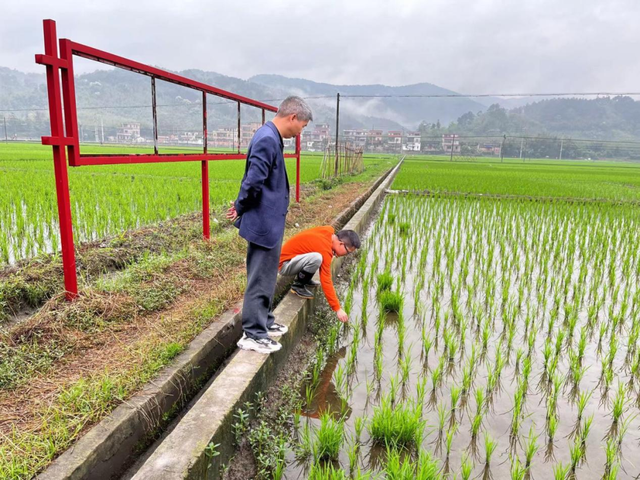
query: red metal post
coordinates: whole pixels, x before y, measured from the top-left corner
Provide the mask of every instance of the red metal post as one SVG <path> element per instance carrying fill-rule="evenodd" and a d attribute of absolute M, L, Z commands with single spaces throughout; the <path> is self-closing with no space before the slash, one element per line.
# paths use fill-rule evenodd
<path fill-rule="evenodd" d="M 64 139 L 62 105 L 59 70 L 66 70 L 69 64 L 69 59 L 58 59 L 56 25 L 53 20 L 43 20 L 45 55 L 36 55 L 36 63 L 46 65 L 51 132 L 51 137 L 42 137 L 42 144 L 51 145 L 53 150 L 54 168 L 61 238 L 61 244 L 66 297 L 69 301 L 77 296 L 78 290 L 69 192 L 68 173 L 65 145 L 70 143 L 69 139 Z"/>
<path fill-rule="evenodd" d="M 69 189 L 68 166 L 124 164 L 193 161 L 201 161 L 202 171 L 203 215 L 203 236 L 208 239 L 210 235 L 209 184 L 208 162 L 215 160 L 245 159 L 245 155 L 241 154 L 241 103 L 262 109 L 262 120 L 265 121 L 265 111 L 276 112 L 276 107 L 241 96 L 162 70 L 65 39 L 60 40 L 60 56 L 58 56 L 56 25 L 53 20 L 44 20 L 44 32 L 45 54 L 36 55 L 36 62 L 46 66 L 51 130 L 51 136 L 42 137 L 42 144 L 52 146 L 54 162 L 65 288 L 67 298 L 72 299 L 77 296 L 78 290 Z M 109 154 L 87 155 L 80 152 L 73 68 L 73 55 L 89 59 L 151 77 L 152 107 L 154 122 L 154 154 Z M 158 79 L 203 92 L 203 142 L 204 150 L 202 154 L 160 154 L 158 147 L 157 108 L 155 85 Z M 238 153 L 208 154 L 207 132 L 206 93 L 238 102 Z M 297 158 L 296 200 L 299 201 L 300 167 L 300 138 L 296 139 L 296 154 L 285 154 L 285 158 Z"/>
<path fill-rule="evenodd" d="M 300 202 L 300 175 L 301 161 L 300 163 L 301 157 L 301 137 L 299 134 L 296 138 L 296 202 Z"/>
<path fill-rule="evenodd" d="M 202 178 L 203 223 L 203 236 L 205 240 L 210 240 L 210 215 L 209 182 L 208 160 L 204 160 L 201 162 Z M 202 92 L 203 112 L 203 152 L 206 156 L 208 152 L 207 134 L 208 136 L 207 125 L 207 114 L 206 93 Z"/>
<path fill-rule="evenodd" d="M 60 57 L 67 62 L 67 67 L 61 69 L 62 87 L 64 106 L 65 131 L 66 137 L 69 141 L 67 144 L 67 152 L 69 165 L 74 166 L 79 159 L 80 152 L 76 103 L 73 67 L 73 56 L 70 41 L 66 39 L 59 40 L 60 50 Z"/>

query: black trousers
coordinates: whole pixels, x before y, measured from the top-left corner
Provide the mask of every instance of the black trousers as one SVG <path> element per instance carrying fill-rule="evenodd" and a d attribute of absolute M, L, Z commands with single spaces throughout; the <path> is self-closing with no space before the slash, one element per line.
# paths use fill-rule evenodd
<path fill-rule="evenodd" d="M 272 312 L 272 303 L 276 285 L 281 247 L 281 240 L 274 248 L 268 249 L 250 242 L 248 243 L 246 264 L 247 268 L 247 284 L 244 297 L 242 316 L 242 328 L 248 337 L 258 339 L 268 337 L 267 328 L 273 324 L 275 318 Z"/>

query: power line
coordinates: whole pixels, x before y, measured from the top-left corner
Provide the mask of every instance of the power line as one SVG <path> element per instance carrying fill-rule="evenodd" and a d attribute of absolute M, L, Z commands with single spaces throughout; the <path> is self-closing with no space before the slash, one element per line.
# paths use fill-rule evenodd
<path fill-rule="evenodd" d="M 564 137 L 553 137 L 533 136 L 519 135 L 515 134 L 513 135 L 507 135 L 506 138 L 516 139 L 539 140 L 547 140 L 571 142 L 596 143 L 611 144 L 627 144 L 631 146 L 634 145 L 640 146 L 640 141 L 624 140 L 607 140 L 587 139 Z M 459 135 L 455 133 L 446 133 L 449 135 L 456 135 L 456 140 L 473 139 L 503 139 L 505 135 Z M 422 136 L 421 139 L 425 140 L 427 139 L 442 140 L 442 135 L 437 136 Z"/>
<path fill-rule="evenodd" d="M 514 93 L 508 94 L 502 93 L 488 94 L 490 93 L 480 94 L 401 94 L 356 95 L 341 94 L 341 97 L 352 98 L 470 98 L 493 97 L 548 97 L 575 96 L 640 96 L 640 92 L 565 92 L 561 93 Z"/>

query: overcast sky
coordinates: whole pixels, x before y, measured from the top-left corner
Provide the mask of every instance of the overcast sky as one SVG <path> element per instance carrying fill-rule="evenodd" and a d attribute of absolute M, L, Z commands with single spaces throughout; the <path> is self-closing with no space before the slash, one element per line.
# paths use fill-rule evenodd
<path fill-rule="evenodd" d="M 640 0 L 424 0 L 420 1 L 344 0 L 259 0 L 102 1 L 5 1 L 0 8 L 0 66 L 41 73 L 45 68 L 34 64 L 34 53 L 42 53 L 42 18 L 57 19 L 58 35 L 143 62 L 176 70 L 198 68 L 245 79 L 257 73 L 271 73 L 329 83 L 401 85 L 428 82 L 463 93 L 576 92 L 636 92 L 640 90 Z"/>

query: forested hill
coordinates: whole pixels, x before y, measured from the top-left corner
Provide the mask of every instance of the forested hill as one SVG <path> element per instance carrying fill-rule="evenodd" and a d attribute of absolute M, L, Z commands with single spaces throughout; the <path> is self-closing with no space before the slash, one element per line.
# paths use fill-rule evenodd
<path fill-rule="evenodd" d="M 484 112 L 477 113 L 469 112 L 461 116 L 454 122 L 441 130 L 463 134 L 488 135 L 548 135 L 573 138 L 583 138 L 603 140 L 640 140 L 640 102 L 624 96 L 590 99 L 564 98 L 541 101 L 507 111 L 495 103 Z M 424 123 L 422 129 L 434 129 L 431 124 Z"/>
<path fill-rule="evenodd" d="M 538 135 L 605 140 L 640 140 L 640 103 L 629 97 L 608 97 L 593 99 L 561 98 L 544 100 L 510 109 L 505 107 L 525 100 L 484 99 L 495 103 L 488 107 L 466 97 L 431 98 L 435 95 L 456 95 L 456 93 L 428 83 L 394 87 L 382 85 L 334 85 L 274 75 L 259 75 L 246 80 L 200 70 L 185 70 L 179 74 L 249 97 L 276 103 L 287 95 L 296 94 L 309 97 L 316 123 L 327 123 L 335 127 L 335 93 L 342 93 L 340 124 L 342 128 L 374 128 L 386 130 L 412 130 L 417 128 L 435 135 L 451 132 L 472 135 Z M 112 68 L 76 76 L 76 94 L 80 125 L 90 131 L 99 126 L 115 128 L 128 121 L 138 121 L 148 130 L 152 125 L 150 83 L 147 77 Z M 9 135 L 18 131 L 23 136 L 46 135 L 49 129 L 45 75 L 21 72 L 0 66 L 0 123 L 6 119 Z M 159 125 L 161 129 L 184 130 L 198 130 L 201 126 L 201 96 L 198 92 L 162 82 L 157 83 Z M 210 100 L 209 128 L 232 127 L 237 121 L 237 109 L 233 103 Z M 243 121 L 259 121 L 259 112 L 242 109 Z"/>

